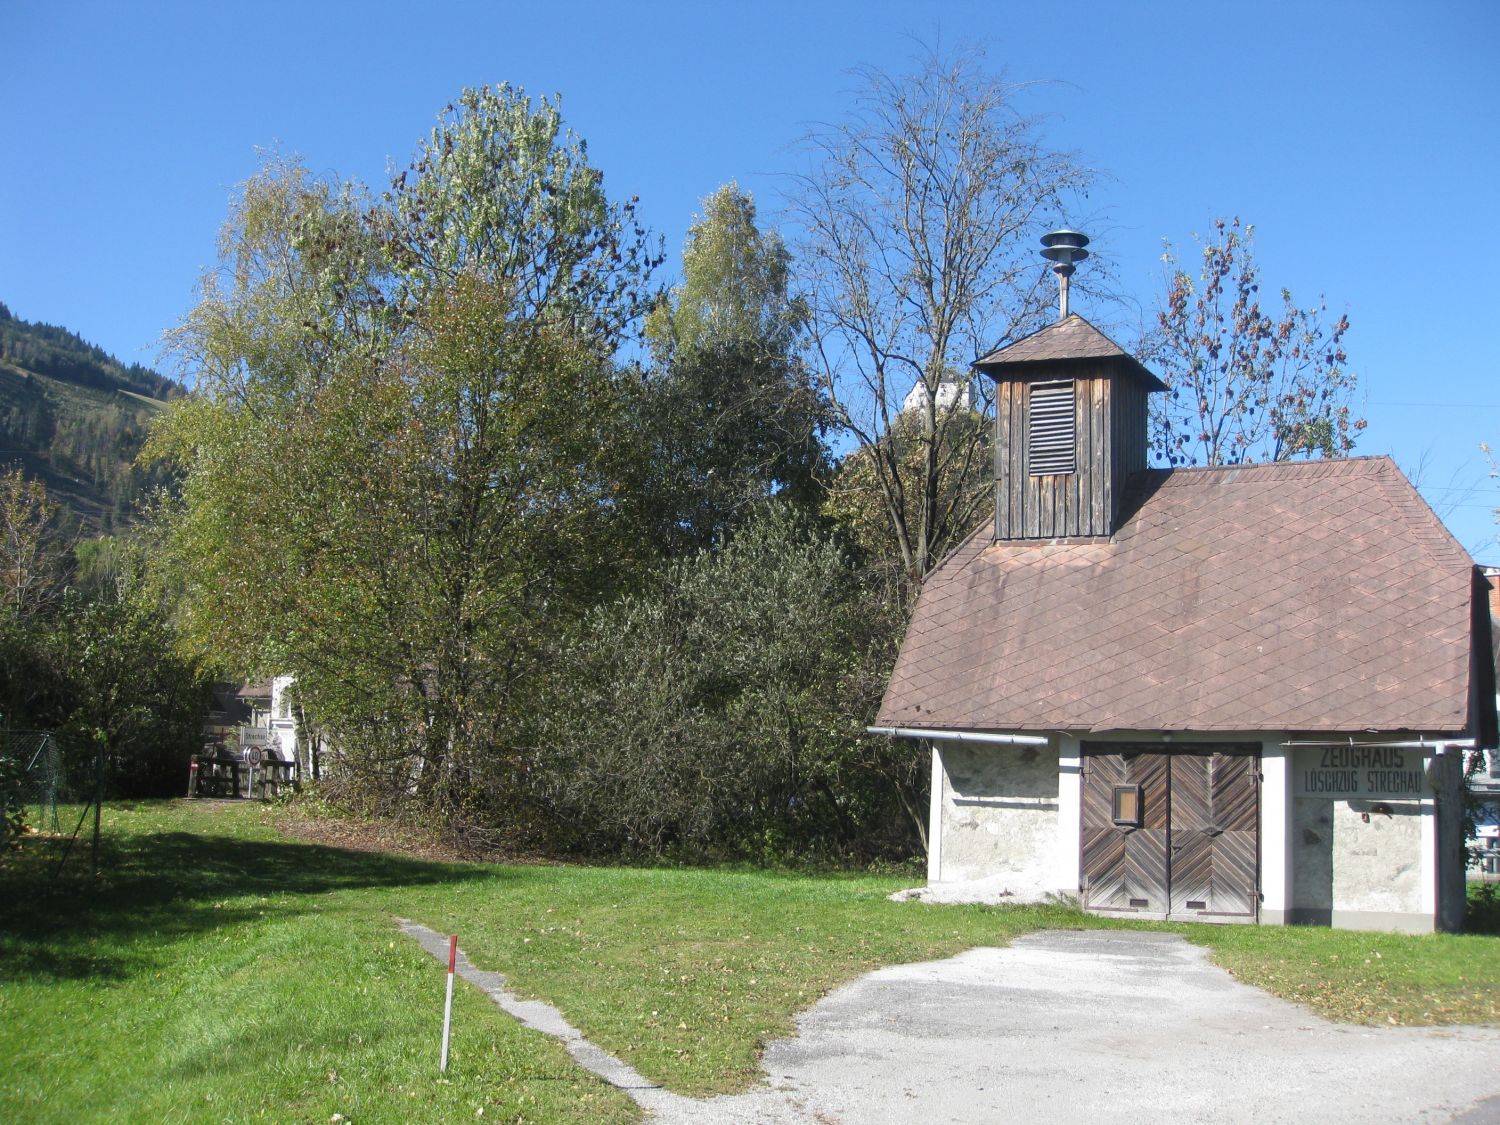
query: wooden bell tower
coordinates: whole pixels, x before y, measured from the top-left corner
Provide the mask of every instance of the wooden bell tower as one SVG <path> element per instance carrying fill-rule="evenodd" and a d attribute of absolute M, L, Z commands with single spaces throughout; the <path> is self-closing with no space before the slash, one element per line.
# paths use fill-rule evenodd
<path fill-rule="evenodd" d="M 1066 312 L 1066 282 L 1074 261 L 1087 256 L 1087 238 L 1073 231 L 1059 231 L 1044 237 L 1045 254 L 1055 261 L 1062 291 L 1061 320 L 978 360 L 973 367 L 996 381 L 995 482 L 995 538 L 1001 540 L 1109 537 L 1117 528 L 1125 486 L 1131 474 L 1148 466 L 1147 395 L 1168 389 L 1163 382 L 1081 316 Z"/>

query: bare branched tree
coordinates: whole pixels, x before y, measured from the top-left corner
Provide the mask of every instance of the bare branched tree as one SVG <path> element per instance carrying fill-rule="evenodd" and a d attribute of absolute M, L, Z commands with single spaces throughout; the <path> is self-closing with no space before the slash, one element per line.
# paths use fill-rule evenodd
<path fill-rule="evenodd" d="M 1068 154 L 1051 151 L 1041 142 L 1037 121 L 1017 109 L 1018 87 L 983 70 L 983 54 L 971 51 L 949 58 L 930 53 L 910 74 L 895 75 L 868 67 L 856 72 L 860 85 L 850 117 L 806 137 L 813 167 L 795 178 L 787 205 L 800 231 L 796 259 L 812 316 L 813 353 L 838 422 L 853 440 L 889 526 L 892 548 L 914 587 L 979 519 L 988 493 L 985 430 L 972 416 L 989 411 L 988 386 L 975 398 L 942 385 L 964 380 L 974 358 L 1043 324 L 1053 295 L 1036 248 L 1039 235 L 1060 223 L 1066 201 L 1089 184 L 1092 175 Z M 921 385 L 900 428 L 905 440 L 893 440 L 906 397 Z"/>
<path fill-rule="evenodd" d="M 1366 423 L 1351 412 L 1357 381 L 1347 367 L 1343 339 L 1350 325 L 1346 314 L 1331 321 L 1324 300 L 1305 308 L 1296 304 L 1287 288 L 1265 299 L 1254 253 L 1254 225 L 1217 218 L 1212 238 L 1198 240 L 1201 265 L 1196 277 L 1181 265 L 1169 244 L 1164 259 L 1172 270 L 1165 299 L 1158 312 L 1156 341 L 1143 345 L 1144 358 L 1153 364 L 1171 390 L 1154 408 L 1153 445 L 1158 456 L 1169 464 L 1229 465 L 1247 462 L 1347 456 Z"/>

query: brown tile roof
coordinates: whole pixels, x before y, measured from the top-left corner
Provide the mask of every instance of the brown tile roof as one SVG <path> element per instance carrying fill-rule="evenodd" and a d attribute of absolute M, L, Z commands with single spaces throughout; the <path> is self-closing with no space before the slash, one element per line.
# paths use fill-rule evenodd
<path fill-rule="evenodd" d="M 999 368 L 1009 369 L 1030 364 L 1046 364 L 1052 369 L 1060 361 L 1070 361 L 1109 358 L 1121 360 L 1130 371 L 1147 383 L 1151 390 L 1169 389 L 1156 376 L 1081 316 L 1072 315 L 993 352 L 976 361 L 973 367 L 993 376 L 1000 374 Z"/>
<path fill-rule="evenodd" d="M 1110 541 L 995 543 L 984 526 L 934 572 L 921 595 L 877 720 L 883 726 L 984 730 L 1463 731 L 1468 721 L 1472 562 L 1388 457 L 1137 473 L 1138 508 Z"/>

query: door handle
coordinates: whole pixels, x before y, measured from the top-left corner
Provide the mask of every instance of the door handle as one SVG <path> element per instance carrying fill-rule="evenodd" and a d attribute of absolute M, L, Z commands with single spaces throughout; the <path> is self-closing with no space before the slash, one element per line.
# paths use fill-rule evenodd
<path fill-rule="evenodd" d="M 1209 837 L 1216 837 L 1222 834 L 1224 830 L 1219 827 L 1215 826 L 1204 829 L 1204 834 Z"/>

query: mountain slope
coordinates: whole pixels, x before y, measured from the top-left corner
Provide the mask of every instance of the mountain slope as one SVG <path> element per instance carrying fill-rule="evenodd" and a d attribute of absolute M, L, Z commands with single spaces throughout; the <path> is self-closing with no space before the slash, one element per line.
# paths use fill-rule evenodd
<path fill-rule="evenodd" d="M 113 532 L 133 520 L 139 500 L 168 479 L 163 469 L 140 469 L 134 465 L 153 416 L 166 402 L 185 393 L 180 384 L 142 365 L 126 365 L 64 328 L 17 319 L 4 304 L 0 304 L 0 469 L 20 463 L 26 476 L 42 481 L 84 535 Z"/>

